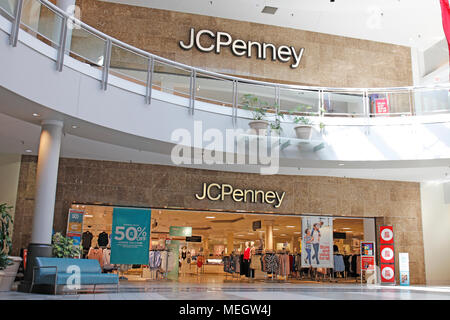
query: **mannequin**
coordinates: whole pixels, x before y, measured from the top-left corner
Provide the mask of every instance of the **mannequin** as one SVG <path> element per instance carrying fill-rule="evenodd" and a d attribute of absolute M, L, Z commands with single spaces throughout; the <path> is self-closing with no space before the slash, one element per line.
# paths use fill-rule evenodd
<path fill-rule="evenodd" d="M 180 256 L 181 268 L 181 272 L 183 276 L 185 275 L 187 263 L 187 250 L 186 246 L 183 246 Z"/>
<path fill-rule="evenodd" d="M 250 267 L 251 253 L 251 249 L 249 245 L 249 244 L 248 240 L 245 244 L 244 257 L 243 257 L 245 272 L 246 277 L 250 277 Z"/>

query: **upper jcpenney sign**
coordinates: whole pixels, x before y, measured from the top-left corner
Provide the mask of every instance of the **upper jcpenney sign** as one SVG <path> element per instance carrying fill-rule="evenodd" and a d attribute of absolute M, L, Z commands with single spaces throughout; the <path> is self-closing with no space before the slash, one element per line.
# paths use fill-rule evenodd
<path fill-rule="evenodd" d="M 190 28 L 189 43 L 185 44 L 181 39 L 179 42 L 180 47 L 186 50 L 192 49 L 194 45 L 202 52 L 210 52 L 214 50 L 218 55 L 221 51 L 221 47 L 230 47 L 232 53 L 237 56 L 242 56 L 246 55 L 250 59 L 252 56 L 253 47 L 256 49 L 257 57 L 259 59 L 265 60 L 268 55 L 270 55 L 272 60 L 274 61 L 278 60 L 282 62 L 287 62 L 291 61 L 290 67 L 294 69 L 298 67 L 303 56 L 304 48 L 300 48 L 298 52 L 296 50 L 293 46 L 288 46 L 284 45 L 277 47 L 270 43 L 263 43 L 251 41 L 246 41 L 239 39 L 233 40 L 230 34 L 223 32 L 217 32 L 216 34 L 209 30 L 202 29 L 195 34 L 195 28 Z M 201 38 L 203 35 L 211 39 L 215 39 L 211 45 L 207 47 L 202 46 L 201 42 Z"/>

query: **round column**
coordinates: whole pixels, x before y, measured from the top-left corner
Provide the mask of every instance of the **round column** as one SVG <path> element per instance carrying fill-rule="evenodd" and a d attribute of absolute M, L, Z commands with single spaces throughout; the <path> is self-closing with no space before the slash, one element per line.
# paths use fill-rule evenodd
<path fill-rule="evenodd" d="M 35 198 L 34 212 L 31 241 L 28 248 L 28 261 L 24 281 L 19 288 L 20 291 L 27 291 L 31 281 L 35 257 L 52 257 L 52 249 L 51 244 L 56 193 L 58 169 L 62 134 L 63 122 L 58 120 L 43 120 L 42 125 L 38 155 Z"/>

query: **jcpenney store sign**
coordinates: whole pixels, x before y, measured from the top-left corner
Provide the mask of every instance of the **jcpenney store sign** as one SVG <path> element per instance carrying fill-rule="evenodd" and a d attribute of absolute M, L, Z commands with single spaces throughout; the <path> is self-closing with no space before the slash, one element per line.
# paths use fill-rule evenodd
<path fill-rule="evenodd" d="M 246 41 L 239 39 L 233 40 L 230 34 L 223 32 L 212 33 L 212 31 L 204 29 L 199 31 L 196 33 L 194 28 L 190 28 L 189 41 L 187 44 L 181 39 L 179 42 L 180 47 L 186 50 L 192 49 L 195 45 L 197 49 L 203 52 L 208 52 L 215 51 L 216 54 L 220 54 L 222 47 L 229 47 L 232 53 L 236 56 L 246 56 L 251 59 L 254 50 L 256 50 L 256 55 L 258 59 L 266 60 L 269 55 L 272 61 L 278 60 L 285 63 L 287 62 L 291 62 L 290 67 L 294 69 L 298 67 L 301 61 L 305 48 L 296 49 L 292 46 L 282 45 L 278 47 L 270 43 L 263 43 L 252 41 Z M 210 46 L 204 47 L 201 43 L 202 37 L 207 37 L 214 40 Z"/>

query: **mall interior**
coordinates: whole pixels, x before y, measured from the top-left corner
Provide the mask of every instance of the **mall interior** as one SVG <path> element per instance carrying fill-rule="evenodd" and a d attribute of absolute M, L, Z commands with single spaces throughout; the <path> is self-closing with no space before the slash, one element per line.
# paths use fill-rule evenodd
<path fill-rule="evenodd" d="M 38 257 L 52 257 L 55 232 L 71 238 L 80 249 L 77 259 L 97 260 L 102 274 L 116 275 L 120 283 L 146 286 L 172 284 L 299 284 L 348 285 L 373 284 L 450 287 L 450 101 L 449 64 L 450 8 L 447 1 L 400 0 L 368 1 L 281 1 L 271 0 L 231 1 L 51 0 L 0 0 L 0 202 L 12 207 L 11 246 L 6 254 L 19 258 L 11 291 L 32 291 Z M 119 217 L 135 219 L 120 212 L 148 212 L 148 224 L 128 233 L 131 221 L 118 228 Z M 141 246 L 119 242 L 122 227 L 129 242 L 143 238 Z M 387 227 L 394 234 L 387 243 L 381 231 Z M 387 246 L 393 250 L 391 260 L 381 253 Z"/>

